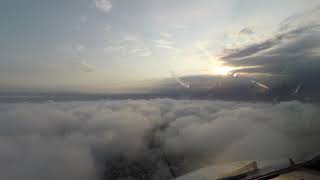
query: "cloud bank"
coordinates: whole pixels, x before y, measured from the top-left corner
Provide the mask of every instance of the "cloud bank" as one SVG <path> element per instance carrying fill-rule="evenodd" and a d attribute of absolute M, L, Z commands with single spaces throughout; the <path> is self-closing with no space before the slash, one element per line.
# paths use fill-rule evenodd
<path fill-rule="evenodd" d="M 112 101 L 48 103 L 32 103 L 0 104 L 0 169 L 1 179 L 12 180 L 24 179 L 28 180 L 53 179 L 69 180 L 106 179 L 139 179 L 143 177 L 149 179 L 169 179 L 170 175 L 165 158 L 169 160 L 171 165 L 176 167 L 177 174 L 182 174 L 210 163 L 228 162 L 240 160 L 254 159 L 258 160 L 294 157 L 299 158 L 319 151 L 320 124 L 318 120 L 320 109 L 317 105 L 300 103 L 296 101 L 284 102 L 277 104 L 212 101 L 182 100 L 156 99 L 154 100 L 130 100 Z"/>

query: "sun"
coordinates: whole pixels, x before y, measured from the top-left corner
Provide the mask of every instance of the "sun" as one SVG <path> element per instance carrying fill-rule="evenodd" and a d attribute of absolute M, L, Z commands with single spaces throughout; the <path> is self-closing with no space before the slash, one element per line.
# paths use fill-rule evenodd
<path fill-rule="evenodd" d="M 230 74 L 233 70 L 237 69 L 236 67 L 224 66 L 216 66 L 218 67 L 211 68 L 210 71 L 211 74 L 216 75 L 225 76 Z"/>

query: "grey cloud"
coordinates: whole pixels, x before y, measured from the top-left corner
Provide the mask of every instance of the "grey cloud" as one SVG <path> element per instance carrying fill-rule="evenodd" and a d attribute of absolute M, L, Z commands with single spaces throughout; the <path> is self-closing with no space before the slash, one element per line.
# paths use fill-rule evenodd
<path fill-rule="evenodd" d="M 139 179 L 135 173 L 151 173 L 150 179 L 166 179 L 169 174 L 162 157 L 163 153 L 170 159 L 176 159 L 172 163 L 182 169 L 180 173 L 186 172 L 189 167 L 198 168 L 207 163 L 222 162 L 249 159 L 272 159 L 292 157 L 301 157 L 320 151 L 320 145 L 318 141 L 320 134 L 318 118 L 320 114 L 319 106 L 301 103 L 296 101 L 284 102 L 278 104 L 210 101 L 156 99 L 154 100 L 131 100 L 84 102 L 0 104 L 0 173 L 2 178 L 11 180 L 20 179 L 32 180 L 43 179 L 59 179 L 63 180 L 82 179 L 99 179 L 105 170 L 110 173 L 111 166 L 118 169 L 124 176 Z M 128 166 L 138 167 L 132 170 L 133 174 L 128 173 Z M 105 178 L 114 179 L 121 178 L 114 174 Z M 153 164 L 147 168 L 140 164 Z M 151 144 L 157 141 L 159 146 Z"/>
<path fill-rule="evenodd" d="M 263 52 L 255 52 L 255 54 L 249 56 L 238 58 L 232 59 L 234 60 L 229 59 L 229 63 L 238 66 L 251 66 L 253 65 L 262 67 L 250 69 L 251 72 L 278 74 L 282 74 L 283 71 L 281 69 L 286 66 L 289 66 L 288 70 L 286 70 L 285 74 L 293 76 L 300 77 L 311 75 L 317 72 L 320 64 L 316 61 L 319 59 L 319 55 L 312 53 L 313 49 L 318 49 L 320 46 L 319 42 L 320 38 L 320 35 L 310 35 L 304 36 L 291 40 L 285 43 L 274 45 L 277 47 L 269 47 Z M 248 52 L 244 51 L 243 50 L 242 55 Z"/>
<path fill-rule="evenodd" d="M 320 24 L 313 21 L 309 22 L 307 18 L 311 18 L 308 14 L 314 14 L 314 12 L 319 12 L 320 10 L 319 8 L 310 11 L 298 16 L 290 18 L 290 20 L 286 20 L 282 23 L 273 37 L 261 42 L 254 43 L 239 49 L 226 50 L 225 55 L 221 58 L 225 61 L 231 64 L 238 65 L 274 65 L 288 63 L 298 61 L 307 61 L 310 59 L 309 54 L 310 50 L 316 48 L 320 46 L 319 41 L 319 28 Z M 304 21 L 297 21 L 300 19 L 304 19 Z"/>
<path fill-rule="evenodd" d="M 270 48 L 277 44 L 277 40 L 269 40 L 264 42 L 251 45 L 240 50 L 235 49 L 227 50 L 227 51 L 231 52 L 231 53 L 224 56 L 223 57 L 224 60 L 228 61 L 229 59 L 240 58 L 246 57 L 262 51 Z"/>
<path fill-rule="evenodd" d="M 320 55 L 319 51 L 320 47 L 320 23 L 315 20 L 320 18 L 320 9 L 316 8 L 312 10 L 292 17 L 282 22 L 276 33 L 274 33 L 273 37 L 261 42 L 252 43 L 251 45 L 236 49 L 229 49 L 225 50 L 222 59 L 227 64 L 233 66 L 260 66 L 256 68 L 237 70 L 235 72 L 249 73 L 255 76 L 258 74 L 266 73 L 273 76 L 272 78 L 259 77 L 255 77 L 257 80 L 266 80 L 271 84 L 272 94 L 276 94 L 280 93 L 282 96 L 289 93 L 286 89 L 296 87 L 301 81 L 304 85 L 302 92 L 303 96 L 315 98 L 320 87 L 315 82 L 320 76 L 319 71 L 320 65 L 319 61 Z M 283 71 L 283 67 L 287 67 L 285 71 Z M 283 91 L 282 93 L 277 91 Z"/>
<path fill-rule="evenodd" d="M 304 42 L 304 44 L 312 43 L 314 45 L 319 45 L 314 43 L 316 42 L 314 41 L 302 41 L 303 40 L 312 40 L 310 39 L 306 39 L 310 36 L 314 36 L 318 32 L 319 25 L 314 25 L 310 26 L 307 26 L 296 29 L 283 33 L 276 35 L 275 37 L 262 42 L 260 42 L 246 46 L 241 49 L 232 49 L 228 50 L 228 49 L 225 51 L 227 54 L 223 56 L 223 59 L 227 61 L 241 61 L 246 58 L 258 58 L 255 56 L 259 56 L 268 55 L 271 50 L 271 54 L 274 51 L 278 51 L 288 46 L 289 47 L 295 45 L 298 41 L 300 45 L 302 43 L 300 42 Z M 299 47 L 300 52 L 301 51 L 305 51 L 307 47 Z M 290 52 L 294 53 L 296 52 L 292 51 Z M 282 54 L 277 54 L 280 55 Z"/>

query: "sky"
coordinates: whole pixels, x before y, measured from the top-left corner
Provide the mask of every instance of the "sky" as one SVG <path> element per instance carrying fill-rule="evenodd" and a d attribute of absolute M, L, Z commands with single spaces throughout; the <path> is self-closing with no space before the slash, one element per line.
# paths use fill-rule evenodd
<path fill-rule="evenodd" d="M 207 78 L 223 86 L 228 89 L 232 86 L 223 85 L 233 79 L 232 84 L 246 86 L 248 82 L 263 89 L 278 87 L 280 80 L 286 79 L 292 87 L 297 87 L 302 82 L 314 82 L 317 78 L 320 65 L 317 61 L 320 55 L 320 39 L 318 19 L 320 16 L 318 2 L 313 0 L 271 0 L 267 1 L 245 0 L 103 0 L 60 0 L 56 1 L 44 0 L 0 0 L 0 91 L 70 91 L 96 93 L 151 91 L 162 91 L 178 86 L 183 89 L 200 89 L 204 87 L 212 88 L 212 82 L 208 83 Z"/>
<path fill-rule="evenodd" d="M 120 178 L 143 179 L 170 179 L 167 157 L 179 171 L 178 176 L 208 165 L 245 160 L 276 160 L 292 158 L 297 159 L 312 155 L 320 150 L 319 139 L 319 104 L 312 101 L 320 101 L 320 2 L 313 0 L 271 0 L 265 1 L 247 0 L 0 0 L 0 178 L 15 180 L 60 179 L 64 180 L 83 179 L 115 179 Z"/>

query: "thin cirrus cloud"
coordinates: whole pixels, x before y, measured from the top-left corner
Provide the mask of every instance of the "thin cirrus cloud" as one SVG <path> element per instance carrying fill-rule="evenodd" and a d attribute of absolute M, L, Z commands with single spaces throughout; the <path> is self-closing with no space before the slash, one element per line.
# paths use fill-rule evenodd
<path fill-rule="evenodd" d="M 178 51 L 178 48 L 177 48 L 173 46 L 174 44 L 175 43 L 171 41 L 166 39 L 160 39 L 152 41 L 154 42 L 154 46 L 158 48 L 170 50 L 173 50 Z"/>
<path fill-rule="evenodd" d="M 161 39 L 153 41 L 157 44 L 166 45 L 171 45 L 174 43 L 172 42 L 167 40 Z"/>
<path fill-rule="evenodd" d="M 135 39 L 126 39 L 125 42 L 123 42 L 119 44 L 110 44 L 104 47 L 104 51 L 107 53 L 114 54 L 120 55 L 119 54 L 127 56 L 130 55 L 142 57 L 147 57 L 152 55 L 153 53 L 150 48 L 146 44 L 139 40 Z"/>
<path fill-rule="evenodd" d="M 152 52 L 147 48 L 135 48 L 137 49 L 133 49 L 129 52 L 132 54 L 142 57 L 147 57 L 152 55 Z"/>
<path fill-rule="evenodd" d="M 140 38 L 136 36 L 131 34 L 124 35 L 121 41 L 118 41 L 109 43 L 104 47 L 104 51 L 107 53 L 118 54 L 116 55 L 121 55 L 121 54 L 126 56 L 131 55 L 141 57 L 147 57 L 152 55 L 153 53 L 146 40 L 142 38 Z"/>

